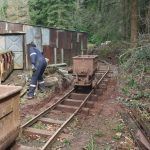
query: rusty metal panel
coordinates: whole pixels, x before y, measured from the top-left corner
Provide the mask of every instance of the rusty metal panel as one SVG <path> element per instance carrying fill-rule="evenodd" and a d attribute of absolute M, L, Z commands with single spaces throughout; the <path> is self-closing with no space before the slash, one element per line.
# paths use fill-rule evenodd
<path fill-rule="evenodd" d="M 56 47 L 56 43 L 57 35 L 57 30 L 55 29 L 50 29 L 50 46 L 52 47 Z"/>
<path fill-rule="evenodd" d="M 0 138 L 0 149 L 2 150 L 7 149 L 10 145 L 11 144 L 15 141 L 17 136 L 18 136 L 20 128 L 20 115 L 19 102 L 20 102 L 19 98 L 20 92 L 22 88 L 19 86 L 1 85 L 0 86 L 0 127 L 1 131 Z"/>
<path fill-rule="evenodd" d="M 69 49 L 71 49 L 72 36 L 72 32 L 68 32 L 66 33 L 67 35 L 67 43 L 65 44 L 67 44 L 66 48 Z"/>
<path fill-rule="evenodd" d="M 23 25 L 22 24 L 12 23 L 7 23 L 8 25 L 8 29 L 9 33 L 10 31 L 14 33 L 15 32 L 22 32 L 23 30 Z"/>
<path fill-rule="evenodd" d="M 49 64 L 53 64 L 54 62 L 54 48 L 49 46 L 43 46 L 43 51 L 44 57 L 49 59 Z"/>
<path fill-rule="evenodd" d="M 64 40 L 63 36 L 63 32 L 59 31 L 58 32 L 58 48 L 63 48 L 63 44 Z"/>
<path fill-rule="evenodd" d="M 72 32 L 72 49 L 76 49 L 77 37 L 77 32 Z"/>
<path fill-rule="evenodd" d="M 5 51 L 5 36 L 0 36 L 0 51 Z"/>
<path fill-rule="evenodd" d="M 5 31 L 5 24 L 7 23 L 3 22 L 0 22 L 0 33 L 4 33 Z"/>
<path fill-rule="evenodd" d="M 67 63 L 67 65 L 70 65 L 72 61 L 71 57 L 72 59 L 72 54 L 71 49 L 64 49 L 64 63 Z"/>
<path fill-rule="evenodd" d="M 56 62 L 58 63 L 62 63 L 62 57 L 61 48 L 57 48 L 56 55 L 56 60 L 57 58 Z"/>
<path fill-rule="evenodd" d="M 14 57 L 14 69 L 23 69 L 23 35 L 7 35 L 6 38 L 6 51 L 8 51 L 12 50 L 15 56 Z"/>
<path fill-rule="evenodd" d="M 63 48 L 66 49 L 67 49 L 68 38 L 67 35 L 68 32 L 66 30 L 63 34 Z"/>
<path fill-rule="evenodd" d="M 74 49 L 72 49 L 71 52 L 71 56 L 73 57 L 78 55 L 78 51 Z"/>
<path fill-rule="evenodd" d="M 84 33 L 83 36 L 83 49 L 87 49 L 87 34 Z"/>
<path fill-rule="evenodd" d="M 50 45 L 50 30 L 47 28 L 41 28 L 42 36 L 42 45 Z"/>

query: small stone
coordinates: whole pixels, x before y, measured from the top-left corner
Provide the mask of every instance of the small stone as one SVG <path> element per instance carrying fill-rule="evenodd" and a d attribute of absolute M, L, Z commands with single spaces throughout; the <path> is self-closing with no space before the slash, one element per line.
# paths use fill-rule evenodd
<path fill-rule="evenodd" d="M 122 134 L 121 132 L 117 132 L 116 135 L 118 138 L 121 138 Z"/>

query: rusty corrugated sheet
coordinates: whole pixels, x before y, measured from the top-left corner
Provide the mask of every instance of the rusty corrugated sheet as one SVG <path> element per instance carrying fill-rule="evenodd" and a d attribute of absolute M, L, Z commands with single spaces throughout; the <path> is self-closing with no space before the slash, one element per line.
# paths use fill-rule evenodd
<path fill-rule="evenodd" d="M 72 49 L 76 49 L 77 37 L 77 33 L 76 32 L 72 32 Z"/>
<path fill-rule="evenodd" d="M 83 36 L 83 49 L 87 49 L 87 34 L 82 34 Z"/>
<path fill-rule="evenodd" d="M 0 33 L 5 33 L 5 24 L 7 23 L 3 22 L 0 22 Z"/>
<path fill-rule="evenodd" d="M 57 48 L 57 54 L 56 55 L 57 63 L 62 63 L 62 57 L 61 52 L 61 48 Z"/>
<path fill-rule="evenodd" d="M 54 63 L 54 48 L 49 46 L 43 46 L 43 51 L 44 57 L 49 59 L 49 62 L 47 63 L 52 64 Z"/>
<path fill-rule="evenodd" d="M 72 62 L 72 53 L 71 49 L 64 49 L 64 63 L 67 63 L 69 66 Z"/>
<path fill-rule="evenodd" d="M 23 32 L 23 25 L 21 24 L 8 23 L 8 31 L 13 33 L 18 32 Z"/>
<path fill-rule="evenodd" d="M 66 49 L 71 49 L 72 37 L 72 32 L 67 31 L 66 34 L 67 41 L 66 45 Z"/>
<path fill-rule="evenodd" d="M 64 36 L 64 32 L 60 31 L 58 33 L 58 48 L 64 48 L 64 40 L 65 42 Z"/>
<path fill-rule="evenodd" d="M 50 46 L 52 47 L 56 47 L 56 43 L 57 35 L 57 30 L 55 29 L 50 29 Z"/>

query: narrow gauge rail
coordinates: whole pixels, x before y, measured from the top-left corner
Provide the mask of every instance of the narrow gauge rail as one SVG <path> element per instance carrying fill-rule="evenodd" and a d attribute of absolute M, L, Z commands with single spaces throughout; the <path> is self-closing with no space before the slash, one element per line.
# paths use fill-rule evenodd
<path fill-rule="evenodd" d="M 131 134 L 135 142 L 137 147 L 141 150 L 150 150 L 150 142 L 148 138 L 149 134 L 148 136 L 147 133 L 148 131 L 145 130 L 145 126 L 140 122 L 139 121 L 135 113 L 136 112 L 131 109 L 125 109 L 124 107 L 125 112 L 123 113 L 121 113 L 121 115 L 123 119 Z"/>
<path fill-rule="evenodd" d="M 99 77 L 98 81 L 95 85 L 93 89 L 87 94 L 76 93 L 74 88 L 71 90 L 63 97 L 51 106 L 44 111 L 39 114 L 29 121 L 23 125 L 21 127 L 21 136 L 26 133 L 28 133 L 27 135 L 28 137 L 29 133 L 35 135 L 41 135 L 48 137 L 46 142 L 39 148 L 32 147 L 32 143 L 30 148 L 29 144 L 24 144 L 29 146 L 25 147 L 29 150 L 31 149 L 34 150 L 42 150 L 51 149 L 49 148 L 53 145 L 52 144 L 57 137 L 66 126 L 74 117 L 78 112 L 83 111 L 87 112 L 90 109 L 86 107 L 83 107 L 89 104 L 94 102 L 90 100 L 93 94 L 94 96 L 95 92 L 95 89 L 98 89 L 99 87 L 105 85 L 102 83 L 106 81 L 103 79 L 105 79 L 109 71 L 109 65 L 107 69 L 108 70 L 98 70 L 98 74 L 99 72 L 101 76 Z M 73 110 L 72 113 L 64 120 L 63 121 L 59 119 L 53 118 L 55 119 L 50 119 L 50 117 L 47 117 L 51 112 L 56 111 L 59 106 L 60 110 L 64 106 L 68 109 L 70 109 L 69 105 L 66 105 L 70 103 L 71 102 L 75 105 L 70 107 L 74 109 Z M 43 122 L 41 123 L 52 124 L 59 124 L 60 126 L 56 129 L 52 133 L 47 130 L 39 129 L 34 128 L 34 125 L 39 121 Z M 22 143 L 21 145 L 17 144 L 20 146 L 14 146 L 13 150 L 17 149 L 17 150 L 21 149 Z"/>

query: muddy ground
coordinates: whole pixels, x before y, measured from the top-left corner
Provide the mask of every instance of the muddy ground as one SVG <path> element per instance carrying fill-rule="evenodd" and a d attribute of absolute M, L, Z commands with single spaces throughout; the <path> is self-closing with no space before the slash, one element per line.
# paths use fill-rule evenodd
<path fill-rule="evenodd" d="M 109 80 L 107 87 L 103 94 L 99 96 L 97 101 L 95 102 L 94 106 L 90 111 L 89 115 L 79 114 L 74 119 L 68 126 L 66 130 L 65 128 L 62 133 L 54 144 L 52 149 L 55 150 L 128 150 L 135 149 L 133 142 L 120 116 L 120 113 L 122 110 L 121 104 L 116 100 L 119 95 L 117 84 L 117 75 L 116 73 L 117 67 L 113 65 L 112 70 L 112 76 Z M 26 94 L 22 97 L 20 102 L 21 114 L 21 125 L 27 121 L 33 117 L 37 114 L 41 112 L 46 108 L 50 106 L 55 102 L 67 92 L 71 86 L 66 89 L 66 85 L 64 89 L 60 84 L 57 86 L 47 87 L 45 93 L 40 93 L 39 94 L 37 90 L 37 96 L 32 100 L 26 100 Z M 22 71 L 16 71 L 2 84 L 11 84 L 15 83 L 17 85 L 21 85 L 23 80 L 21 79 L 21 75 L 26 73 Z"/>

